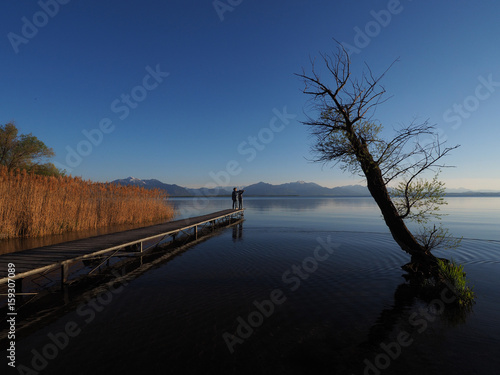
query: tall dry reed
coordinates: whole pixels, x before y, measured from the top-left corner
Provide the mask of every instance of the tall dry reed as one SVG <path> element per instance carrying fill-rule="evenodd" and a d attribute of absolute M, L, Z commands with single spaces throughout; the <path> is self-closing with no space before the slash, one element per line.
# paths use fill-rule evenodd
<path fill-rule="evenodd" d="M 0 166 L 0 238 L 33 237 L 54 234 L 60 234 L 65 232 L 98 228 L 120 224 L 135 224 L 139 226 L 161 220 L 170 220 L 174 215 L 174 209 L 167 201 L 167 194 L 163 191 L 87 181 L 77 177 L 52 177 L 30 174 L 23 170 L 8 170 L 5 166 Z"/>

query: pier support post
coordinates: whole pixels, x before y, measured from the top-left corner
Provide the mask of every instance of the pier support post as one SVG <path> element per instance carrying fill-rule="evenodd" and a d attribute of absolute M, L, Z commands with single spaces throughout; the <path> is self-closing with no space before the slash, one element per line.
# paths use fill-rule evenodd
<path fill-rule="evenodd" d="M 63 262 L 61 266 L 61 286 L 64 287 L 64 286 L 67 282 L 68 272 L 68 264 L 67 262 Z"/>
<path fill-rule="evenodd" d="M 197 226 L 194 226 L 193 229 L 193 233 L 195 240 L 198 239 L 198 235 Z"/>

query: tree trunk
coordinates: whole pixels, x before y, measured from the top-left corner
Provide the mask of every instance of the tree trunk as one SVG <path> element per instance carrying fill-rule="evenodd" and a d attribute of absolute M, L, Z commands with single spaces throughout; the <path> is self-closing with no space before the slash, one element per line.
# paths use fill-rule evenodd
<path fill-rule="evenodd" d="M 418 256 L 423 254 L 426 252 L 424 247 L 418 243 L 414 236 L 408 229 L 399 214 L 390 197 L 382 177 L 380 169 L 376 166 L 372 166 L 367 170 L 363 170 L 367 179 L 367 185 L 371 194 L 381 211 L 386 225 L 388 226 L 393 237 L 403 250 L 412 255 Z"/>
<path fill-rule="evenodd" d="M 374 160 L 366 144 L 357 137 L 352 127 L 348 126 L 346 133 L 355 151 L 356 156 L 367 179 L 367 186 L 371 194 L 381 211 L 385 222 L 389 229 L 394 239 L 403 250 L 412 256 L 411 262 L 409 267 L 410 271 L 421 272 L 428 274 L 436 263 L 436 258 L 423 246 L 419 243 L 407 227 L 404 221 L 400 216 L 390 197 L 380 169 Z"/>

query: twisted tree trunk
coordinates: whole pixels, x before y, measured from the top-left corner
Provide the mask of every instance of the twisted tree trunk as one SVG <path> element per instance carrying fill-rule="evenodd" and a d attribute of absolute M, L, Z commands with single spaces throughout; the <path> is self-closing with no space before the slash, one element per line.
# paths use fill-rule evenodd
<path fill-rule="evenodd" d="M 354 150 L 355 155 L 367 180 L 367 186 L 370 193 L 380 209 L 386 224 L 390 231 L 393 238 L 404 251 L 411 255 L 411 262 L 402 267 L 409 273 L 417 274 L 424 276 L 430 276 L 436 274 L 437 258 L 432 255 L 424 246 L 420 244 L 407 227 L 391 199 L 384 180 L 379 166 L 374 160 L 365 142 L 357 136 L 350 123 L 346 125 L 346 134 Z"/>

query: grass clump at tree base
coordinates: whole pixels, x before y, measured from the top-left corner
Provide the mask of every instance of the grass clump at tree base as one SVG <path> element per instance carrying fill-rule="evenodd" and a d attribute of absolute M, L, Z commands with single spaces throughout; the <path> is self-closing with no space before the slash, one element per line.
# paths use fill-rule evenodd
<path fill-rule="evenodd" d="M 439 274 L 441 278 L 441 283 L 444 283 L 452 288 L 457 298 L 456 302 L 460 305 L 458 306 L 467 308 L 472 306 L 475 301 L 475 294 L 472 288 L 468 284 L 464 270 L 464 266 L 457 263 L 453 260 L 449 261 L 438 259 L 437 261 Z"/>
<path fill-rule="evenodd" d="M 403 275 L 408 282 L 420 292 L 416 293 L 420 295 L 425 299 L 440 298 L 441 294 L 444 290 L 449 290 L 454 296 L 454 300 L 448 302 L 460 310 L 470 310 L 475 302 L 475 294 L 472 288 L 468 284 L 464 270 L 464 266 L 457 263 L 452 259 L 451 261 L 443 258 L 435 258 L 435 262 L 428 264 L 424 267 L 425 273 L 413 262 L 406 264 L 402 268 L 409 273 Z"/>

